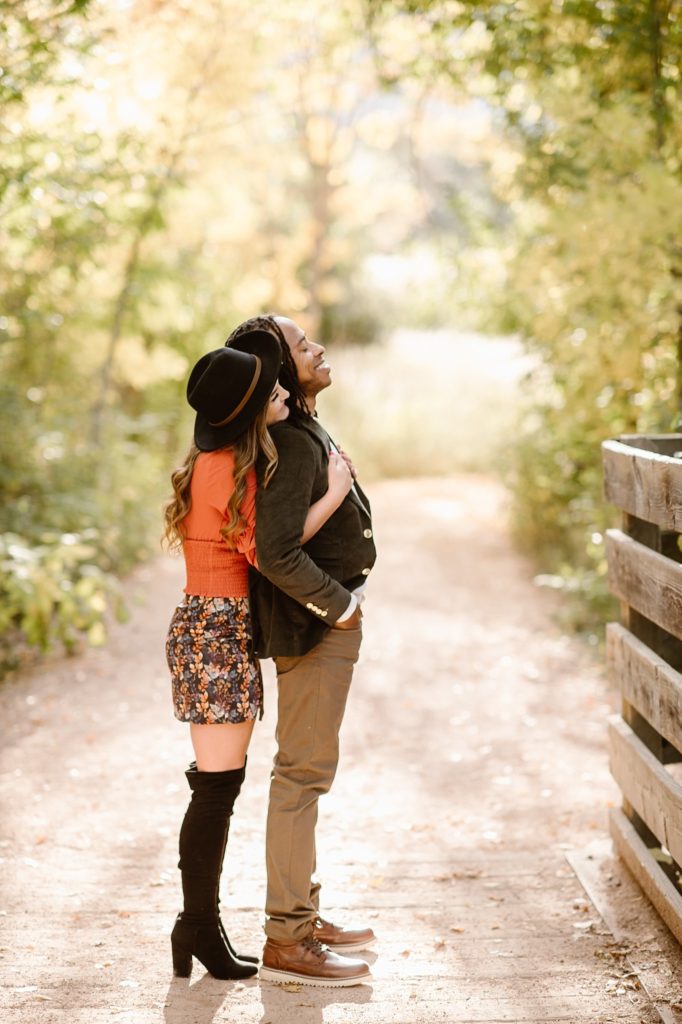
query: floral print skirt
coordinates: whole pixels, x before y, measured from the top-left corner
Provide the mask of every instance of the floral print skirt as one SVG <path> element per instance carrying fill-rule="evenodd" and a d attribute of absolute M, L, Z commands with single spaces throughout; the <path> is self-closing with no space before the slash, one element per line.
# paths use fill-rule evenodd
<path fill-rule="evenodd" d="M 251 648 L 251 624 L 248 599 L 212 597 L 187 595 L 175 611 L 170 624 L 166 644 L 166 655 L 171 674 L 174 714 L 177 719 L 198 724 L 240 723 L 263 715 L 263 689 L 260 665 Z"/>

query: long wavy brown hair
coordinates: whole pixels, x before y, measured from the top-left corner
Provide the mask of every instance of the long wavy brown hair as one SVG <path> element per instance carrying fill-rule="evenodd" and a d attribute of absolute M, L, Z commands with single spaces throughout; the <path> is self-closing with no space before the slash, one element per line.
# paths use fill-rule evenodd
<path fill-rule="evenodd" d="M 241 512 L 241 507 L 246 494 L 246 480 L 248 472 L 255 464 L 261 452 L 267 460 L 262 486 L 267 487 L 278 463 L 277 451 L 266 424 L 269 401 L 263 409 L 244 432 L 231 444 L 225 447 L 234 451 L 234 489 L 225 508 L 227 522 L 220 531 L 228 546 L 234 550 L 241 535 L 248 525 Z M 183 522 L 191 507 L 191 482 L 195 463 L 201 451 L 192 443 L 183 462 L 171 475 L 173 494 L 163 508 L 164 529 L 161 542 L 170 551 L 181 549 L 184 537 Z"/>

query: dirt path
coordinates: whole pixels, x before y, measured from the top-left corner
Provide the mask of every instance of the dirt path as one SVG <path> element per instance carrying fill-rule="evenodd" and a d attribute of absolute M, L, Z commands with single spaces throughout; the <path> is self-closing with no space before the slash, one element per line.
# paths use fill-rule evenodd
<path fill-rule="evenodd" d="M 636 969 L 667 1022 L 676 1019 L 671 1005 L 682 992 L 678 951 L 624 871 L 609 858 L 605 819 L 608 804 L 618 799 L 605 754 L 605 724 L 610 708 L 599 666 L 578 641 L 563 636 L 553 620 L 553 597 L 533 586 L 528 565 L 511 550 L 504 524 L 502 491 L 486 478 L 462 477 L 451 480 L 385 483 L 373 489 L 380 557 L 366 606 L 366 640 L 344 728 L 342 764 L 333 792 L 321 803 L 320 856 L 325 908 L 331 918 L 369 920 L 380 936 L 371 985 L 334 992 L 214 981 L 196 965 L 192 983 L 171 978 L 168 932 L 178 906 L 177 831 L 187 798 L 183 772 L 190 750 L 185 728 L 171 718 L 163 646 L 166 624 L 181 587 L 180 565 L 161 561 L 132 581 L 133 618 L 115 630 L 108 648 L 44 667 L 0 690 L 0 708 L 6 736 L 2 756 L 2 984 L 0 1014 L 18 1024 L 161 1024 L 287 1024 L 401 1024 L 405 1022 L 654 1022 L 661 1019 L 632 971 Z M 244 789 L 235 818 L 223 888 L 224 918 L 242 950 L 259 951 L 264 890 L 263 827 L 274 730 L 272 672 L 267 669 L 266 718 L 257 730 Z M 581 851 L 592 864 L 593 889 L 620 941 L 595 911 L 565 857 L 569 850 Z"/>

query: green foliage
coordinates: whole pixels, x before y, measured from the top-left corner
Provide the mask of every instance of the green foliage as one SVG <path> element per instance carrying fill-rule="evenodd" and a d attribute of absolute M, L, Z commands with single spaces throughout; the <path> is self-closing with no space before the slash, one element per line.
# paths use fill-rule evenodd
<path fill-rule="evenodd" d="M 499 198 L 506 203 L 513 219 L 496 236 L 506 255 L 506 281 L 486 314 L 489 327 L 519 330 L 534 360 L 510 483 L 513 488 L 516 537 L 546 571 L 546 579 L 581 598 L 577 621 L 588 622 L 591 605 L 599 617 L 607 605 L 602 535 L 614 512 L 604 507 L 601 490 L 601 440 L 625 432 L 663 432 L 674 429 L 682 391 L 680 360 L 682 299 L 682 79 L 678 62 L 682 46 L 682 5 L 676 0 L 635 0 L 626 4 L 562 0 L 426 2 L 368 4 L 383 66 L 396 74 L 394 55 L 382 48 L 382 19 L 404 18 L 429 28 L 429 40 L 418 61 L 402 68 L 421 77 L 474 89 L 485 102 L 495 104 L 510 152 L 503 166 L 491 166 Z"/>
<path fill-rule="evenodd" d="M 569 9 L 572 23 L 556 29 L 570 40 L 564 44 L 566 73 L 555 69 L 552 80 L 533 83 L 529 97 L 543 110 L 532 132 L 523 128 L 525 161 L 517 178 L 530 202 L 519 203 L 529 220 L 518 224 L 516 256 L 510 268 L 509 283 L 519 323 L 540 363 L 528 395 L 531 412 L 521 432 L 514 482 L 517 535 L 526 549 L 535 552 L 599 617 L 607 606 L 602 532 L 615 518 L 602 499 L 600 444 L 605 438 L 628 432 L 665 432 L 675 428 L 680 393 L 679 338 L 682 305 L 681 272 L 682 188 L 677 157 L 680 145 L 680 82 L 672 70 L 682 37 L 677 21 L 669 21 L 666 33 L 652 39 L 651 4 L 606 9 L 598 16 L 575 3 Z M 660 91 L 665 93 L 665 111 L 660 107 Z M 656 73 L 653 48 L 660 64 Z"/>
<path fill-rule="evenodd" d="M 294 0 L 207 0 L 191 7 L 177 0 L 111 4 L 72 0 L 0 0 L 0 366 L 0 533 L 19 537 L 4 554 L 8 596 L 3 631 L 15 641 L 43 647 L 53 641 L 72 643 L 74 629 L 90 632 L 108 592 L 103 582 L 95 601 L 82 607 L 61 597 L 87 577 L 86 566 L 113 579 L 155 549 L 169 472 L 191 435 L 183 385 L 189 367 L 203 351 L 220 344 L 237 321 L 267 308 L 292 313 L 323 339 L 366 345 L 386 333 L 401 310 L 380 296 L 367 272 L 367 258 L 376 253 L 393 256 L 416 240 L 427 249 L 428 219 L 445 216 L 450 208 L 434 188 L 423 200 L 405 155 L 430 112 L 422 110 L 420 91 L 384 90 L 362 32 L 362 3 L 352 0 L 332 5 Z M 419 159 L 453 163 L 450 136 L 419 147 Z M 67 535 L 86 539 L 87 557 L 72 565 L 57 538 Z M 425 317 L 439 313 L 419 289 Z M 401 294 L 416 321 L 420 315 L 409 295 Z"/>
<path fill-rule="evenodd" d="M 123 612 L 117 577 L 148 556 L 159 536 L 159 511 L 165 485 L 166 462 L 160 451 L 147 440 L 162 428 L 160 418 L 149 414 L 141 418 L 112 423 L 99 453 L 66 437 L 66 430 L 36 431 L 32 445 L 28 436 L 23 437 L 21 474 L 4 464 L 0 487 L 12 497 L 1 506 L 0 518 L 0 668 L 11 666 L 28 644 L 44 651 L 57 642 L 72 651 L 81 632 L 91 644 L 104 642 L 104 622 L 110 608 L 119 618 Z"/>
<path fill-rule="evenodd" d="M 79 636 L 84 634 L 92 645 L 102 644 L 107 639 L 102 617 L 112 600 L 119 617 L 124 613 L 115 580 L 96 564 L 97 542 L 99 538 L 96 530 L 85 530 L 81 535 L 44 533 L 38 542 L 10 533 L 0 533 L 0 669 L 15 667 L 25 644 L 46 652 L 57 640 L 69 651 L 73 651 Z"/>
<path fill-rule="evenodd" d="M 171 379 L 183 373 L 187 363 L 168 349 L 165 364 L 157 373 L 146 401 L 138 382 L 119 375 L 115 356 L 123 331 L 143 326 L 143 295 L 132 286 L 131 253 L 136 255 L 134 271 L 145 284 L 144 303 L 169 275 L 169 266 L 140 252 L 141 240 L 161 228 L 159 181 L 165 180 L 163 168 L 145 165 L 143 139 L 128 131 L 113 138 L 92 129 L 85 132 L 73 98 L 87 99 L 90 86 L 84 81 L 85 65 L 98 40 L 84 19 L 87 3 L 13 5 L 6 13 L 0 36 L 8 52 L 0 83 L 6 113 L 0 132 L 4 163 L 0 175 L 0 508 L 1 567 L 0 668 L 9 666 L 27 646 L 45 651 L 56 642 L 71 650 L 82 633 L 92 644 L 103 642 L 106 609 L 122 614 L 116 577 L 147 555 L 159 533 L 158 512 L 166 471 L 163 446 L 174 439 L 176 417 L 155 410 Z M 143 345 L 140 358 L 127 357 L 138 377 L 145 372 Z M 110 355 L 102 371 L 102 349 Z"/>
<path fill-rule="evenodd" d="M 455 469 L 445 430 L 423 431 L 423 446 L 411 445 L 428 413 L 451 425 L 450 407 L 431 395 L 432 377 L 418 377 L 411 350 L 408 388 L 392 387 L 371 426 L 364 413 L 377 402 L 355 385 L 371 362 L 382 379 L 384 350 L 369 343 L 387 336 L 397 320 L 412 327 L 473 326 L 462 305 L 484 309 L 487 327 L 520 332 L 532 357 L 528 403 L 513 471 L 519 540 L 540 556 L 550 582 L 599 595 L 603 576 L 599 441 L 621 431 L 669 429 L 682 391 L 678 361 L 681 267 L 680 6 L 678 0 L 637 0 L 629 4 L 560 0 L 315 3 L 221 0 L 195 4 L 189 19 L 185 3 L 92 4 L 84 0 L 18 0 L 0 4 L 0 459 L 0 524 L 5 602 L 0 634 L 41 648 L 56 640 L 71 646 L 78 631 L 97 639 L 114 578 L 154 550 L 169 471 L 190 436 L 182 381 L 198 355 L 221 343 L 236 321 L 266 308 L 293 313 L 324 340 L 357 345 L 349 387 L 349 442 L 376 474 Z M 500 432 L 510 433 L 507 397 L 495 382 L 484 442 L 492 458 Z M 481 441 L 471 393 L 458 401 L 460 447 L 474 452 Z M 409 388 L 422 382 L 419 405 Z"/>

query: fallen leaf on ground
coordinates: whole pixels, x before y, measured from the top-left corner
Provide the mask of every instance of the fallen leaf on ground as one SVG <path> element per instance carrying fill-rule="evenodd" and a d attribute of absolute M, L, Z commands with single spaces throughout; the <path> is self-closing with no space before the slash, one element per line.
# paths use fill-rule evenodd
<path fill-rule="evenodd" d="M 410 956 L 412 951 L 408 950 L 403 950 L 399 955 L 406 958 Z"/>

